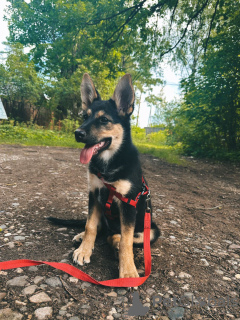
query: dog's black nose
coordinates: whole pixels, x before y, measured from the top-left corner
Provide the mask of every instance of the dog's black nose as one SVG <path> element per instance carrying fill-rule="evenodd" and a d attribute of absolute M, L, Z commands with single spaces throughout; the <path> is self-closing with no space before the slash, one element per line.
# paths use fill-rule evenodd
<path fill-rule="evenodd" d="M 86 131 L 82 129 L 77 129 L 75 132 L 75 137 L 78 142 L 81 142 L 83 138 L 84 139 L 86 136 Z"/>

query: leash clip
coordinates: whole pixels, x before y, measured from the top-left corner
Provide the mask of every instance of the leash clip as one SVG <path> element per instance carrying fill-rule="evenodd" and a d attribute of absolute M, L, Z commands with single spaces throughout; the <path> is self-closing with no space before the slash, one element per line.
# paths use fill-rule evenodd
<path fill-rule="evenodd" d="M 146 203 L 146 212 L 147 212 L 151 213 L 151 209 L 150 204 L 151 200 L 150 191 L 150 189 L 147 194 Z"/>

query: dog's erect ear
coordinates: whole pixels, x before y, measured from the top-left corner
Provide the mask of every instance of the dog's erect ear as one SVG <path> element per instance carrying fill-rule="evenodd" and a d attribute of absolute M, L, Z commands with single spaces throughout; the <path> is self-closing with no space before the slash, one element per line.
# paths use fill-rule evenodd
<path fill-rule="evenodd" d="M 81 91 L 82 109 L 84 110 L 88 109 L 95 99 L 101 100 L 99 93 L 97 91 L 89 74 L 85 73 L 83 76 L 83 77 L 81 85 Z"/>
<path fill-rule="evenodd" d="M 117 85 L 112 98 L 115 101 L 119 114 L 124 116 L 127 115 L 131 115 L 134 109 L 134 101 L 135 97 L 131 76 L 130 74 L 125 74 L 121 79 Z"/>

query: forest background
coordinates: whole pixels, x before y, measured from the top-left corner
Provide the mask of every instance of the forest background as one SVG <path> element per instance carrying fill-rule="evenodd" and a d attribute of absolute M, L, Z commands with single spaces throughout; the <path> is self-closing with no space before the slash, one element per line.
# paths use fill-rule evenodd
<path fill-rule="evenodd" d="M 85 1 L 71 0 L 9 0 L 5 18 L 8 22 L 9 34 L 7 42 L 7 54 L 2 54 L 0 69 L 0 95 L 9 118 L 10 122 L 2 121 L 0 128 L 0 140 L 8 143 L 11 135 L 19 136 L 19 140 L 30 141 L 38 127 L 39 140 L 44 140 L 44 136 L 54 134 L 43 130 L 47 128 L 67 133 L 72 132 L 81 122 L 81 108 L 80 85 L 83 73 L 90 73 L 96 86 L 105 100 L 110 97 L 120 77 L 127 72 L 131 73 L 136 93 L 135 111 L 133 119 L 133 136 L 141 151 L 153 153 L 163 149 L 194 156 L 236 161 L 240 161 L 240 41 L 240 1 L 220 0 L 187 0 L 125 1 L 90 0 Z M 156 92 L 155 88 L 163 83 L 162 59 L 181 73 L 181 99 L 168 103 L 164 97 L 163 91 Z M 139 112 L 143 94 L 150 109 L 154 111 L 149 120 L 149 125 L 162 128 L 159 132 L 146 136 L 144 129 L 139 129 Z M 63 137 L 58 133 L 58 139 Z"/>

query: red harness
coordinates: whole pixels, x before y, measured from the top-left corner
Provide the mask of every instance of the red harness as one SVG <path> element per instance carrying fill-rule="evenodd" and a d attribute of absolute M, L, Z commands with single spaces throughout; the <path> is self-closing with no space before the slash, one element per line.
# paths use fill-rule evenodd
<path fill-rule="evenodd" d="M 145 272 L 145 276 L 137 278 L 121 278 L 103 281 L 98 281 L 91 277 L 87 274 L 73 266 L 65 263 L 42 261 L 31 260 L 25 259 L 0 262 L 0 271 L 22 267 L 34 266 L 43 264 L 51 266 L 56 269 L 63 271 L 74 277 L 78 278 L 80 280 L 92 283 L 98 285 L 113 287 L 136 287 L 142 284 L 146 281 L 149 276 L 151 272 L 151 257 L 150 240 L 151 218 L 150 208 L 148 204 L 148 200 L 150 200 L 150 191 L 142 177 L 143 189 L 137 196 L 135 200 L 129 199 L 124 197 L 116 191 L 116 189 L 112 186 L 103 181 L 103 178 L 98 175 L 105 185 L 110 191 L 107 203 L 106 204 L 106 215 L 111 217 L 111 205 L 113 200 L 113 196 L 115 196 L 122 201 L 136 207 L 138 201 L 141 195 L 148 195 L 146 202 L 147 203 L 146 208 L 144 220 L 144 254 Z"/>
<path fill-rule="evenodd" d="M 108 199 L 105 206 L 105 214 L 108 219 L 112 220 L 116 217 L 111 214 L 111 208 L 114 196 L 118 198 L 120 200 L 136 208 L 138 202 L 141 196 L 146 195 L 150 196 L 150 191 L 142 175 L 142 191 L 139 192 L 135 199 L 136 200 L 133 200 L 129 198 L 124 197 L 119 193 L 117 192 L 115 187 L 108 183 L 104 181 L 104 180 L 101 174 L 99 172 L 97 175 L 98 177 L 103 183 L 107 188 L 109 190 L 109 194 Z"/>

